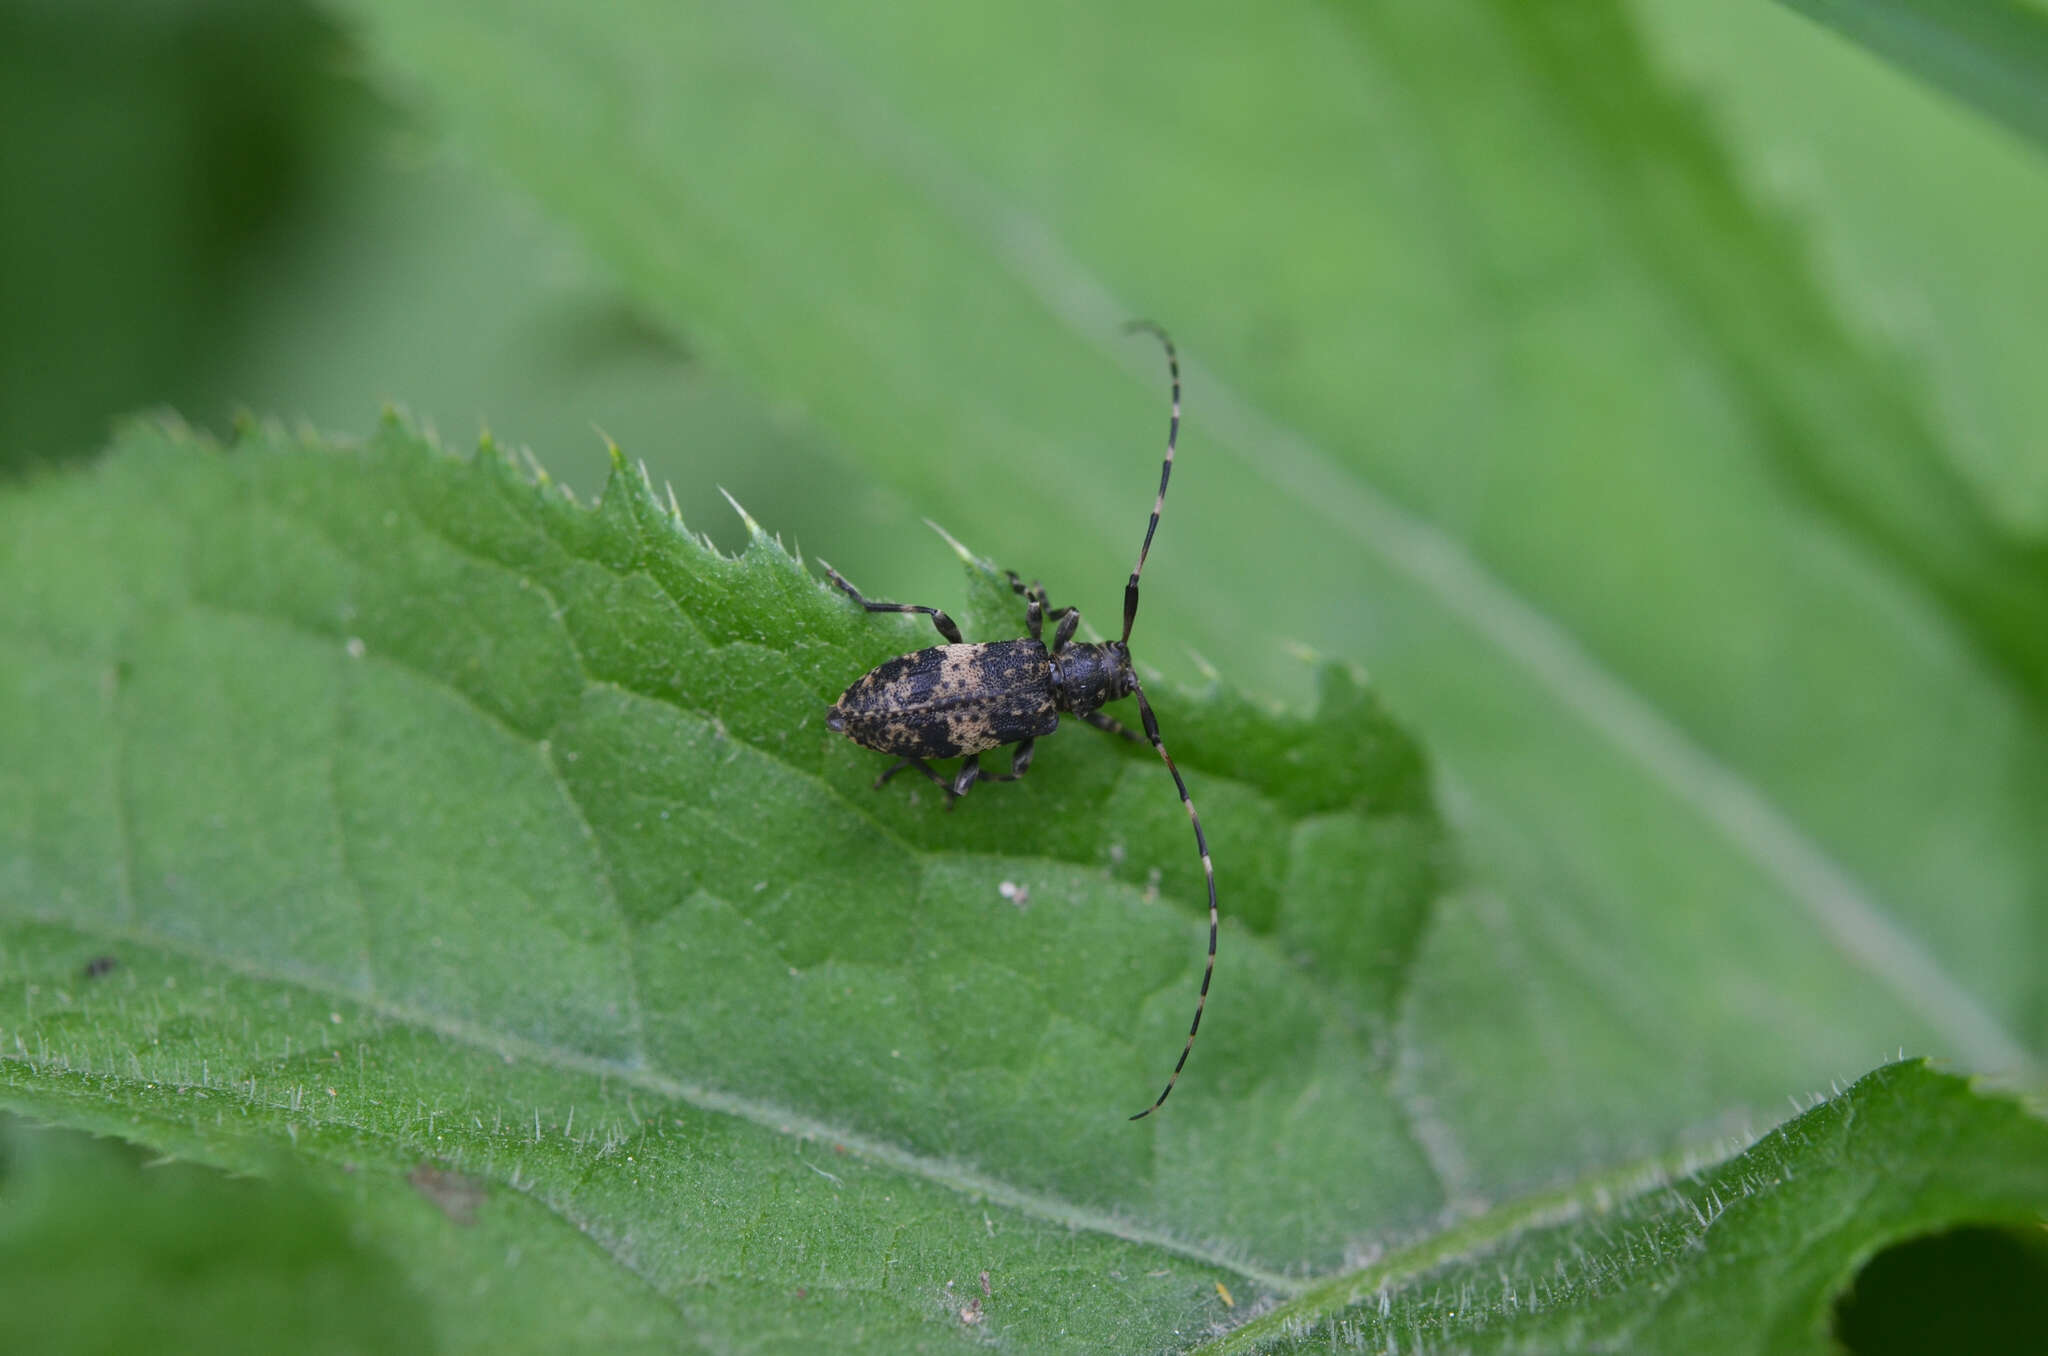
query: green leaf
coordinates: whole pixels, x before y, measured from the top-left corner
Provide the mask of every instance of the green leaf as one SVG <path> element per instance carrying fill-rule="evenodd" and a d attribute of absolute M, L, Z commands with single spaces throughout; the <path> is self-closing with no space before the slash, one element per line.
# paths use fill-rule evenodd
<path fill-rule="evenodd" d="M 223 453 L 171 428 L 137 428 L 92 472 L 48 478 L 0 497 L 0 1102 L 203 1161 L 261 1170 L 285 1143 L 381 1202 L 382 1239 L 406 1272 L 468 1268 L 493 1277 L 503 1248 L 589 1254 L 517 1272 L 518 1302 L 473 1333 L 521 1332 L 528 1306 L 560 1308 L 541 1330 L 606 1342 L 621 1334 L 831 1337 L 848 1349 L 896 1350 L 934 1330 L 1006 1334 L 1027 1347 L 1182 1346 L 1222 1313 L 1219 1280 L 1248 1297 L 1289 1293 L 1301 1268 L 1329 1268 L 1364 1221 L 1419 1228 L 1445 1205 L 1395 1072 L 1393 1031 L 1438 884 L 1440 834 L 1415 746 L 1345 668 L 1326 666 L 1314 719 L 1275 714 L 1216 687 L 1200 695 L 1153 683 L 1155 706 L 1205 812 L 1230 914 L 1204 1038 L 1168 1114 L 1132 1126 L 1180 1048 L 1207 944 L 1202 874 L 1167 775 L 1151 752 L 1087 733 L 1051 741 L 1025 783 L 983 789 L 948 815 L 928 787 L 869 788 L 882 762 L 822 726 L 829 701 L 880 659 L 932 638 L 906 617 L 871 618 L 756 531 L 741 558 L 728 560 L 688 534 L 639 475 L 618 461 L 595 509 L 528 481 L 493 449 L 467 462 L 438 453 L 395 421 L 360 449 L 306 444 L 264 429 Z M 400 1208 L 423 1171 L 474 1178 L 477 1220 L 498 1220 L 486 1236 L 441 1211 Z M 1014 635 L 1018 601 L 977 564 L 972 625 Z M 427 1294 L 449 1342 L 487 1345 L 472 1333 L 460 1282 Z"/>
<path fill-rule="evenodd" d="M 1160 400 L 1156 357 L 1110 336 L 1136 309 L 1172 321 L 1191 357 L 1188 437 L 1150 576 L 1144 655 L 1175 673 L 1195 638 L 1234 682 L 1302 692 L 1311 672 L 1283 641 L 1368 660 L 1443 757 L 1474 871 L 1435 899 L 1420 761 L 1397 735 L 1391 758 L 1349 777 L 1378 720 L 1345 726 L 1363 696 L 1347 668 L 1320 722 L 1279 722 L 1226 691 L 1182 697 L 1162 713 L 1212 827 L 1228 826 L 1226 971 L 1190 1081 L 1153 1158 L 1119 1159 L 1092 1107 L 988 1111 L 1050 1085 L 1080 1101 L 1156 1080 L 1152 1046 L 1176 1049 L 1200 951 L 1184 828 L 1141 753 L 1057 743 L 1023 787 L 988 788 L 949 821 L 864 791 L 874 769 L 825 740 L 808 776 L 843 779 L 820 832 L 878 824 L 882 844 L 921 854 L 911 903 L 880 915 L 817 838 L 761 836 L 744 755 L 775 744 L 868 658 L 851 639 L 779 667 L 746 615 L 775 617 L 758 546 L 723 591 L 606 554 L 604 533 L 557 505 L 501 537 L 445 466 L 414 483 L 388 443 L 309 498 L 338 506 L 339 538 L 290 486 L 154 476 L 144 440 L 88 486 L 52 480 L 0 511 L 0 1011 L 5 1100 L 239 1171 L 296 1142 L 306 1180 L 383 1203 L 372 1232 L 438 1314 L 444 1344 L 1172 1346 L 1409 1238 L 1435 1263 L 1518 1237 L 1547 1204 L 1568 1209 L 1897 1045 L 2022 1069 L 2048 1040 L 2040 963 L 2048 808 L 2038 345 L 2039 185 L 1981 145 L 1868 136 L 1866 198 L 1822 197 L 1824 231 L 1759 210 L 1783 146 L 1750 121 L 1723 140 L 1609 6 L 1281 5 L 1254 29 L 1187 7 L 1011 13 L 569 11 L 540 4 L 482 18 L 456 8 L 358 4 L 377 67 L 427 89 L 458 136 L 533 187 L 640 301 L 704 353 L 719 384 L 752 385 L 737 436 L 780 458 L 785 429 L 845 460 L 807 484 L 830 555 L 878 594 L 945 601 L 949 585 L 875 563 L 923 534 L 872 541 L 883 479 L 1101 620 L 1147 500 Z M 1867 279 L 1927 295 L 1940 258 L 1938 370 L 1872 337 Z M 825 993 L 778 1026 L 787 953 L 866 977 L 890 938 L 904 943 L 897 988 Z M 739 814 L 792 881 L 764 923 L 725 896 Z M 632 908 L 679 881 L 707 925 L 646 944 Z M 648 831 L 612 794 L 654 787 L 651 805 L 740 787 L 704 817 Z M 1254 958 L 1249 1038 L 1217 1055 L 1231 965 Z M 1320 783 L 1365 787 L 1405 810 L 1324 824 Z M 976 1312 L 956 1256 L 984 1248 L 1018 1284 Z M 635 1028 L 608 956 L 626 955 L 635 985 L 687 996 Z M 1044 923 L 1048 891 L 1153 923 Z M 973 576 L 985 634 L 1014 633 L 1014 601 Z M 657 464 L 699 465 L 708 424 L 684 419 Z M 680 677 L 717 672 L 710 723 L 675 705 Z M 492 587 L 497 574 L 540 581 L 542 618 Z M 605 1155 L 592 1126 L 676 1138 Z M 1941 151 L 1939 192 L 1892 158 Z M 532 492 L 493 464 L 481 479 L 524 505 Z M 1115 869 L 1107 896 L 1053 869 Z M 585 686 L 653 715 L 590 712 Z M 363 1050 L 354 1084 L 313 1078 Z M 1148 949 L 1181 921 L 1171 971 Z"/>
<path fill-rule="evenodd" d="M 234 1179 L 186 1163 L 144 1163 L 135 1149 L 73 1133 L 33 1130 L 0 1116 L 0 1338 L 11 1351 L 274 1351 L 278 1333 L 291 1332 L 294 1350 L 342 1353 L 382 1349 L 423 1350 L 429 1312 L 391 1260 L 353 1234 L 344 1215 L 280 1158 L 276 1180 Z"/>
<path fill-rule="evenodd" d="M 2048 148 L 2048 17 L 2030 0 L 1780 0 L 1788 6 L 1858 42 L 2033 140 L 2040 148 Z"/>
<path fill-rule="evenodd" d="M 1711 1165 L 1479 1220 L 1315 1287 L 1205 1349 L 1220 1353 L 1358 1350 L 1577 1350 L 1785 1352 L 1830 1350 L 1836 1296 L 1865 1261 L 1892 1243 L 1964 1225 L 2010 1228 L 2021 1256 L 2017 1289 L 1989 1296 L 1987 1308 L 1969 1313 L 1951 1297 L 1925 1292 L 1914 1320 L 1963 1349 L 2018 1351 L 2037 1341 L 2048 1262 L 2037 1241 L 2048 1206 L 2048 1127 L 2013 1103 L 1979 1095 L 1961 1078 L 1939 1075 L 1918 1062 L 1889 1065 L 1772 1131 L 1743 1153 Z"/>
<path fill-rule="evenodd" d="M 533 0 L 496 8 L 354 0 L 344 5 L 380 69 L 470 149 L 535 193 L 697 351 L 824 425 L 852 459 L 991 553 L 1058 582 L 1120 579 L 1147 495 L 1159 389 L 1155 354 L 1116 335 L 1134 313 L 1170 321 L 1189 355 L 1186 438 L 1147 599 L 1148 624 L 1198 645 L 1235 683 L 1298 691 L 1289 639 L 1365 663 L 1438 754 L 1474 876 L 1425 937 L 1401 1034 L 1405 1085 L 1427 1102 L 1433 1161 L 1455 1198 L 1497 1199 L 1664 1148 L 1903 1047 L 1994 1069 L 2031 1069 L 2048 1035 L 2039 941 L 2048 883 L 2048 568 L 1960 466 L 1956 415 L 1853 326 L 1797 227 L 1760 206 L 1701 111 L 1652 64 L 1625 10 L 1482 0 L 1267 6 L 1253 27 L 1228 8 L 1055 5 L 1024 25 L 1005 7 L 615 6 L 596 16 Z M 2048 231 L 2044 197 L 2015 192 L 2014 240 Z M 2029 326 L 2006 373 L 2030 384 L 2041 352 Z"/>
<path fill-rule="evenodd" d="M 1709 9 L 1680 0 L 1643 0 L 1636 7 L 1653 63 L 1681 87 L 1724 151 L 1742 194 L 1795 235 L 1803 273 L 1840 312 L 1844 326 L 1889 369 L 1889 379 L 1909 394 L 1936 456 L 1948 464 L 1996 535 L 2037 546 L 2048 539 L 2048 463 L 2036 431 L 2048 424 L 2048 386 L 2038 381 L 2039 317 L 2048 306 L 2048 275 L 2032 248 L 2048 219 L 2048 171 L 2034 146 L 1989 127 L 1976 114 L 1772 0 L 1743 0 Z"/>

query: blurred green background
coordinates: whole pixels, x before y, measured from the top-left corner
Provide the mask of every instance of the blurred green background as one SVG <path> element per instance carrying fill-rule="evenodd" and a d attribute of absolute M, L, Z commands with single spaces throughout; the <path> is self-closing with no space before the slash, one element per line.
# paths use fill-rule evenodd
<path fill-rule="evenodd" d="M 225 438 L 243 412 L 360 435 L 388 402 L 410 410 L 460 447 L 486 427 L 539 450 L 557 477 L 594 494 L 608 465 L 599 428 L 670 475 L 690 521 L 731 547 L 744 537 L 715 487 L 722 484 L 788 536 L 821 541 L 852 519 L 847 535 L 883 541 L 918 519 L 905 502 L 827 453 L 819 436 L 705 368 L 606 276 L 573 237 L 517 193 L 438 148 L 430 133 L 370 89 L 359 56 L 331 18 L 306 5 L 248 0 L 93 0 L 80 4 L 12 0 L 0 5 L 0 474 L 95 453 L 120 416 L 162 408 Z M 688 449 L 675 447 L 675 429 L 692 431 Z M 928 558 L 925 577 L 953 578 Z"/>
<path fill-rule="evenodd" d="M 601 429 L 672 479 L 691 522 L 730 543 L 738 537 L 712 485 L 722 483 L 783 534 L 871 561 L 909 592 L 953 587 L 949 564 L 904 527 L 931 508 L 869 470 L 875 450 L 847 446 L 744 371 L 696 361 L 679 321 L 612 274 L 590 241 L 507 178 L 448 146 L 429 98 L 388 99 L 332 9 L 248 0 L 6 0 L 0 21 L 0 469 L 19 470 L 96 451 L 119 415 L 161 407 L 224 436 L 243 410 L 341 432 L 361 431 L 385 402 L 403 405 L 459 444 L 483 427 L 543 451 L 551 471 L 587 492 L 602 481 Z M 1760 0 L 1708 16 L 1669 0 L 1595 8 L 1686 101 L 1700 128 L 1677 128 L 1666 153 L 1711 129 L 1764 219 L 1797 218 L 1773 238 L 1824 286 L 1853 337 L 1939 419 L 1933 440 L 1969 495 L 1970 522 L 2038 559 L 2048 535 L 2048 384 L 2039 381 L 2048 191 L 2036 152 L 1868 54 Z M 1439 459 L 1461 463 L 1449 500 L 1500 493 L 1514 430 L 1460 428 L 1425 339 L 1400 377 L 1416 408 L 1443 422 Z M 1251 341 L 1292 354 L 1306 341 L 1260 274 L 1282 264 L 1314 277 L 1315 259 L 1275 260 L 1255 234 L 1239 241 L 1243 274 L 1202 278 L 1206 296 L 1228 300 Z M 1243 205 L 1238 222 L 1175 221 L 1155 239 L 1159 257 L 1178 253 L 1174 232 L 1253 233 L 1272 203 Z M 1514 219 L 1515 184 L 1481 183 L 1466 208 L 1491 195 L 1514 229 L 1540 231 L 1542 218 Z M 1610 280 L 1560 257 L 1559 294 L 1591 296 Z M 1192 161 L 1238 154 L 1200 130 L 1179 139 Z M 1019 138 L 1054 159 L 1071 130 L 1049 124 Z M 1306 690 L 1269 664 L 1249 676 L 1294 697 Z M 1473 282 L 1423 273 L 1417 282 L 1451 291 Z M 1477 59 L 1465 76 L 1483 102 L 1485 71 Z M 1305 355 L 1341 372 L 1344 351 Z M 1199 436 L 1203 391 L 1189 392 Z M 1180 186 L 1199 203 L 1201 175 Z M 1653 291 L 1682 279 L 1633 280 Z"/>

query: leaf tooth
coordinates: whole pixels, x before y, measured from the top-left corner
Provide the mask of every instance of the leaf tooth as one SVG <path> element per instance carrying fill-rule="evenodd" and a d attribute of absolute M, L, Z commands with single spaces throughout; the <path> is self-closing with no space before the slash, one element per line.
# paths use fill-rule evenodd
<path fill-rule="evenodd" d="M 522 444 L 517 447 L 520 458 L 532 477 L 535 484 L 544 488 L 552 484 L 552 478 L 529 447 Z"/>
<path fill-rule="evenodd" d="M 752 539 L 758 541 L 764 540 L 767 535 L 762 527 L 739 503 L 732 495 L 721 486 L 719 491 L 741 519 Z"/>

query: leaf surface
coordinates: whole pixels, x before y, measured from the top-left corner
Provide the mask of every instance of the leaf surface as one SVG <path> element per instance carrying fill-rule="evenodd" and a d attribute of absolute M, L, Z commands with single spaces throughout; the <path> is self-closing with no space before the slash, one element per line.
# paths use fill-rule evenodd
<path fill-rule="evenodd" d="M 1768 1352 L 1839 1350 L 1830 1337 L 1856 1333 L 1855 1350 L 1894 1350 L 1904 1332 L 1919 1331 L 1980 1350 L 2021 1350 L 2038 1341 L 2048 1311 L 2039 1298 L 2048 1263 L 2038 1235 L 2048 1206 L 2048 1128 L 2013 1102 L 1988 1097 L 1918 1062 L 1889 1065 L 1768 1133 L 1741 1154 L 1678 1174 L 1647 1179 L 1470 1224 L 1315 1288 L 1204 1349 L 1215 1352 L 1360 1350 L 1582 1350 Z M 1996 1233 L 2016 1267 L 1968 1313 L 1938 1281 L 1893 1272 L 1891 1280 L 1919 1301 L 1894 1307 L 1892 1332 L 1868 1332 L 1847 1314 L 1838 1327 L 1834 1303 L 1856 1269 L 1884 1246 L 1961 1224 Z"/>
<path fill-rule="evenodd" d="M 1156 354 L 1116 335 L 1133 314 L 1169 320 L 1189 353 L 1187 426 L 1170 518 L 1150 567 L 1147 620 L 1252 688 L 1299 690 L 1290 639 L 1367 664 L 1438 755 L 1475 872 L 1425 940 L 1401 1048 L 1407 1086 L 1429 1103 L 1432 1157 L 1454 1196 L 1493 1199 L 1668 1147 L 1904 1047 L 1998 1070 L 2033 1067 L 2044 1039 L 2048 784 L 2048 568 L 1971 485 L 1942 410 L 1851 324 L 1796 228 L 1760 205 L 1714 129 L 1650 59 L 1630 12 L 1613 5 L 1283 3 L 1249 30 L 1230 8 L 1054 6 L 1025 23 L 1004 7 L 622 6 L 594 17 L 536 1 L 497 8 L 345 3 L 385 74 L 463 144 L 534 192 L 698 351 L 826 426 L 851 459 L 984 548 L 1065 588 L 1121 579 L 1147 496 L 1159 398 Z M 2040 193 L 2015 193 L 2012 219 L 2048 229 Z M 1080 604 L 1106 616 L 1110 586 Z"/>
<path fill-rule="evenodd" d="M 1783 0 L 1790 7 L 1858 42 L 2048 149 L 2048 16 L 2028 0 Z"/>
<path fill-rule="evenodd" d="M 596 508 L 524 479 L 495 450 L 458 461 L 392 422 L 363 448 L 332 450 L 261 430 L 224 454 L 174 430 L 137 428 L 104 465 L 1 498 L 0 730 L 14 755 L 0 776 L 0 959 L 18 1003 L 0 1029 L 4 1098 L 35 1115 L 130 1136 L 228 1168 L 260 1168 L 284 1137 L 313 1160 L 407 1181 L 425 1165 L 482 1182 L 483 1212 L 540 1215 L 506 1231 L 572 1229 L 609 1257 L 615 1302 L 656 1329 L 741 1337 L 829 1333 L 879 1350 L 945 1325 L 1041 1345 L 1181 1345 L 1218 1314 L 1218 1278 L 1252 1295 L 1292 1290 L 1291 1271 L 1334 1265 L 1364 1221 L 1423 1223 L 1444 1201 L 1391 1070 L 1392 1027 L 1437 887 L 1443 849 L 1418 752 L 1344 669 L 1328 668 L 1317 718 L 1278 716 L 1225 693 L 1159 692 L 1156 704 L 1214 829 L 1231 914 L 1204 1040 L 1168 1115 L 1130 1126 L 1180 1048 L 1206 938 L 1199 869 L 1170 780 L 1151 753 L 1085 732 L 1050 741 L 1024 784 L 983 788 L 946 816 L 928 788 L 869 786 L 882 761 L 822 728 L 825 705 L 874 662 L 929 640 L 905 619 L 863 614 L 761 534 L 734 560 L 693 539 L 623 460 Z M 1020 630 L 1015 596 L 976 566 L 972 624 Z M 400 1247 L 446 1253 L 445 1226 L 414 1210 Z M 535 1292 L 566 1298 L 582 1266 Z"/>

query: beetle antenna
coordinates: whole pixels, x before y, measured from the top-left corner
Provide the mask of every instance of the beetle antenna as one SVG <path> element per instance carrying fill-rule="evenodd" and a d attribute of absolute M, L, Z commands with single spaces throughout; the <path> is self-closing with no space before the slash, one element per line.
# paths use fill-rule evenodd
<path fill-rule="evenodd" d="M 1171 381 L 1171 406 L 1169 431 L 1158 492 L 1138 558 L 1131 573 L 1125 594 L 1122 642 L 1127 645 L 1138 608 L 1140 576 L 1159 522 L 1173 465 L 1180 417 L 1180 375 L 1176 349 L 1170 337 L 1162 327 L 1148 319 L 1129 322 L 1124 328 L 1126 333 L 1145 332 L 1155 335 L 1165 348 Z"/>
<path fill-rule="evenodd" d="M 1196 1008 L 1184 1048 L 1164 1089 L 1153 1104 L 1130 1118 L 1134 1121 L 1146 1117 L 1163 1105 L 1172 1091 L 1189 1057 L 1200 1025 L 1215 966 L 1218 935 L 1218 907 L 1213 867 L 1200 821 L 1185 784 L 1163 743 L 1155 716 L 1133 673 L 1132 681 L 1145 733 L 1171 773 L 1182 803 L 1190 819 L 1204 872 L 1209 904 L 1209 936 L 1207 960 Z M 1153 518 L 1156 526 L 1157 509 Z"/>

